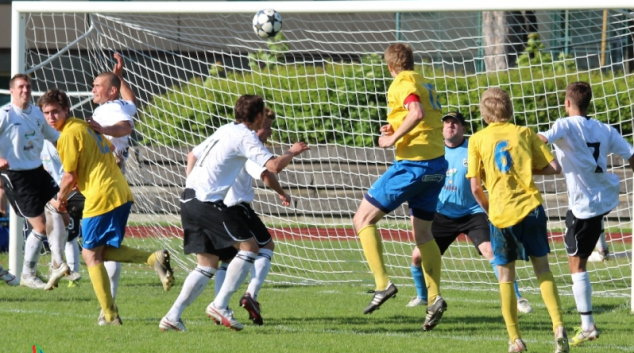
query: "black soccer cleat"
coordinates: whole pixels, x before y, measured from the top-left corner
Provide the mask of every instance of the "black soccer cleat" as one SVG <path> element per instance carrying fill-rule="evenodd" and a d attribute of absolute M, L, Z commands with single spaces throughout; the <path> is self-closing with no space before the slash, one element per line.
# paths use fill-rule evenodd
<path fill-rule="evenodd" d="M 440 295 L 439 294 L 433 304 L 427 307 L 426 319 L 422 327 L 423 331 L 429 331 L 433 329 L 442 320 L 443 314 L 447 309 L 447 305 L 444 299 Z"/>
<path fill-rule="evenodd" d="M 395 297 L 398 291 L 397 287 L 391 282 L 389 282 L 387 288 L 382 291 L 374 291 L 374 296 L 370 304 L 364 309 L 364 314 L 369 314 L 373 312 L 378 309 L 384 302 L 393 297 Z"/>

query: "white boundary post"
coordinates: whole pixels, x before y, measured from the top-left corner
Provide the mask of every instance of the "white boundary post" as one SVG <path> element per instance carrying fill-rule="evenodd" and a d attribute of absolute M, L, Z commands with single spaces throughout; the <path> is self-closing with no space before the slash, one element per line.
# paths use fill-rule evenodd
<path fill-rule="evenodd" d="M 18 216 L 13 208 L 11 207 L 9 227 L 10 231 L 9 248 L 9 271 L 20 279 L 22 269 L 24 240 L 22 231 L 24 219 Z M 12 28 L 11 51 L 11 76 L 22 72 L 25 68 L 25 44 L 23 35 L 25 31 L 25 15 L 12 8 Z"/>

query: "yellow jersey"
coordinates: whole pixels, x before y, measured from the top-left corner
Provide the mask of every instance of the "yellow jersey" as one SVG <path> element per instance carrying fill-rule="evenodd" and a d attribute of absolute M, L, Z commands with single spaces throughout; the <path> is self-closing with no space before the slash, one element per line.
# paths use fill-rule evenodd
<path fill-rule="evenodd" d="M 541 141 L 533 131 L 528 128 L 506 122 L 504 123 L 492 123 L 487 127 L 473 135 L 469 140 L 467 178 L 481 177 L 489 195 L 489 219 L 493 225 L 500 229 L 515 225 L 522 221 L 529 213 L 543 202 L 542 196 L 534 184 L 532 170 L 545 168 L 554 158 L 548 147 Z"/>
<path fill-rule="evenodd" d="M 388 105 L 388 122 L 395 131 L 400 127 L 409 112 L 404 105 L 406 98 L 412 94 L 417 95 L 424 110 L 424 117 L 422 121 L 404 136 L 396 142 L 396 160 L 410 160 L 415 161 L 430 160 L 444 155 L 445 147 L 442 132 L 443 124 L 441 120 L 442 116 L 441 107 L 437 94 L 432 85 L 424 80 L 423 76 L 413 71 L 401 71 L 389 87 L 387 95 Z"/>
<path fill-rule="evenodd" d="M 62 129 L 57 144 L 58 152 L 65 172 L 77 172 L 77 187 L 86 198 L 83 213 L 84 218 L 95 217 L 106 213 L 128 202 L 133 201 L 132 193 L 125 178 L 117 165 L 112 152 L 112 145 L 103 135 L 96 133 L 85 121 L 75 118 L 68 118 Z"/>

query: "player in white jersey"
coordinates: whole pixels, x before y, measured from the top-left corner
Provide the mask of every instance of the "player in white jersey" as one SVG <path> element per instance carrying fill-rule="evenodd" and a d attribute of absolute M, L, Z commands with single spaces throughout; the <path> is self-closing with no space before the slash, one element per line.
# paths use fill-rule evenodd
<path fill-rule="evenodd" d="M 213 302 L 206 309 L 207 314 L 215 321 L 235 330 L 243 330 L 243 325 L 233 318 L 233 312 L 228 307 L 229 299 L 245 279 L 251 269 L 259 251 L 259 246 L 245 223 L 227 208 L 223 200 L 248 160 L 276 174 L 287 166 L 293 157 L 308 149 L 307 145 L 301 142 L 295 143 L 284 155 L 276 157 L 271 154 L 254 133 L 261 128 L 264 120 L 264 103 L 261 96 L 243 95 L 238 99 L 234 111 L 236 121 L 222 126 L 201 144 L 197 146 L 188 154 L 186 187 L 181 197 L 181 217 L 184 234 L 184 254 L 196 253 L 198 265 L 188 276 L 176 301 L 160 325 L 172 325 L 166 329 L 186 331 L 180 317 L 182 313 L 202 292 L 217 270 L 220 258 L 224 257 L 223 250 L 233 246 L 240 249 L 227 268 L 225 281 Z"/>
<path fill-rule="evenodd" d="M 586 115 L 592 96 L 591 86 L 585 82 L 575 82 L 566 87 L 565 107 L 568 117 L 557 119 L 549 130 L 538 135 L 545 143 L 553 143 L 557 157 L 564 171 L 569 197 L 569 209 L 566 215 L 566 229 L 565 242 L 573 284 L 572 288 L 578 310 L 581 316 L 581 327 L 570 341 L 573 346 L 599 338 L 599 331 L 596 327 L 592 314 L 591 285 L 586 269 L 587 261 L 603 231 L 603 217 L 619 204 L 620 177 L 607 172 L 607 156 L 611 153 L 618 154 L 629 162 L 630 166 L 634 171 L 634 148 L 612 127 Z"/>
<path fill-rule="evenodd" d="M 63 248 L 66 237 L 64 221 L 62 215 L 48 203 L 57 193 L 59 189 L 55 182 L 42 166 L 40 155 L 44 139 L 56 142 L 60 134 L 47 124 L 41 111 L 38 107 L 30 103 L 32 87 L 30 78 L 23 74 L 16 74 L 10 81 L 11 104 L 0 111 L 0 168 L 3 187 L 10 202 L 16 212 L 26 218 L 33 229 L 26 239 L 24 262 L 21 279 L 21 284 L 30 288 L 50 290 L 57 286 L 59 279 L 68 274 L 70 270 L 63 258 Z M 46 235 L 46 224 L 45 207 L 52 211 L 50 222 L 53 226 L 49 238 L 52 256 L 48 283 L 43 283 L 36 275 L 37 264 L 43 241 Z"/>
<path fill-rule="evenodd" d="M 123 78 L 124 61 L 119 53 L 115 53 L 114 57 L 116 61 L 113 71 L 100 74 L 94 79 L 92 92 L 94 96 L 93 102 L 100 105 L 94 110 L 92 118 L 86 119 L 90 127 L 110 140 L 114 147 L 114 154 L 117 164 L 125 175 L 125 167 L 128 156 L 129 142 L 129 136 L 132 132 L 134 127 L 133 117 L 136 112 L 135 97 L 134 93 Z M 108 273 L 111 285 L 111 295 L 115 300 L 120 278 L 121 264 L 113 261 L 105 261 L 104 265 Z"/>

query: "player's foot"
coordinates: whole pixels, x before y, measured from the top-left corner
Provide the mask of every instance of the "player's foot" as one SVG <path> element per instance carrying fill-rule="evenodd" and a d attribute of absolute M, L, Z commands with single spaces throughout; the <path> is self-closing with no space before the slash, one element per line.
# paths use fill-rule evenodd
<path fill-rule="evenodd" d="M 374 291 L 374 296 L 371 302 L 364 310 L 364 314 L 369 314 L 373 312 L 378 309 L 384 302 L 393 297 L 395 297 L 398 291 L 397 287 L 390 281 L 386 289 L 381 291 Z"/>
<path fill-rule="evenodd" d="M 43 289 L 46 287 L 46 283 L 45 283 L 35 274 L 25 274 L 23 273 L 21 277 L 20 284 L 22 286 L 34 289 Z"/>
<path fill-rule="evenodd" d="M 526 345 L 520 337 L 513 342 L 509 342 L 509 347 L 508 351 L 509 353 L 522 352 L 528 351 Z"/>
<path fill-rule="evenodd" d="M 439 295 L 436 298 L 436 299 L 432 305 L 427 307 L 427 313 L 425 321 L 422 328 L 425 331 L 429 331 L 433 329 L 441 321 L 443 314 L 447 309 L 447 305 L 444 299 Z"/>
<path fill-rule="evenodd" d="M 58 283 L 60 279 L 70 274 L 70 268 L 66 263 L 62 263 L 58 268 L 49 267 L 49 279 L 44 289 L 48 291 L 53 289 L 58 286 Z"/>
<path fill-rule="evenodd" d="M 5 281 L 6 284 L 10 286 L 16 286 L 20 284 L 20 281 L 12 274 L 0 266 L 0 279 L 1 281 Z"/>
<path fill-rule="evenodd" d="M 240 331 L 244 328 L 243 324 L 234 319 L 232 310 L 228 308 L 224 309 L 218 309 L 211 303 L 206 310 L 207 315 L 217 324 L 221 324 L 227 327 L 236 331 Z"/>
<path fill-rule="evenodd" d="M 529 302 L 526 298 L 519 298 L 517 301 L 517 310 L 522 313 L 526 314 L 531 313 L 533 312 L 533 308 L 531 306 Z"/>
<path fill-rule="evenodd" d="M 555 353 L 569 353 L 569 343 L 566 331 L 564 327 L 562 326 L 558 326 L 555 332 L 555 342 L 556 344 Z"/>
<path fill-rule="evenodd" d="M 163 317 L 160 322 L 159 327 L 161 331 L 176 331 L 185 332 L 187 331 L 181 319 L 180 319 L 176 322 L 168 320 L 167 317 Z"/>
<path fill-rule="evenodd" d="M 67 280 L 75 282 L 75 281 L 79 281 L 82 277 L 80 272 L 77 272 L 71 271 L 70 274 L 64 277 Z"/>
<path fill-rule="evenodd" d="M 259 303 L 253 299 L 247 291 L 240 300 L 240 304 L 244 309 L 248 311 L 250 318 L 254 324 L 259 325 L 263 325 L 263 320 L 261 315 Z"/>
<path fill-rule="evenodd" d="M 570 341 L 570 345 L 575 346 L 579 346 L 588 341 L 592 341 L 598 339 L 600 334 L 600 332 L 595 325 L 592 329 L 584 331 L 581 327 L 576 330 L 574 337 Z"/>
<path fill-rule="evenodd" d="M 407 307 L 425 306 L 427 305 L 427 301 L 426 301 L 422 299 L 417 296 L 414 296 L 409 302 L 406 306 Z"/>
<path fill-rule="evenodd" d="M 99 326 L 107 326 L 109 325 L 118 326 L 122 325 L 122 321 L 118 313 L 113 321 L 107 321 L 104 316 L 103 319 L 98 321 Z"/>
<path fill-rule="evenodd" d="M 174 278 L 173 271 L 170 264 L 170 254 L 168 250 L 159 250 L 154 253 L 156 257 L 156 261 L 154 264 L 154 269 L 157 273 L 163 285 L 164 291 L 169 291 L 174 284 L 175 279 Z"/>

